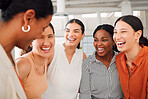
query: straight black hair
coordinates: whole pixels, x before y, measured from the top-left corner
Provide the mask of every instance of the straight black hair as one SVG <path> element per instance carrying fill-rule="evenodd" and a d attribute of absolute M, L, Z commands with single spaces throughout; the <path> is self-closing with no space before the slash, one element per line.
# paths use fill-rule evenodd
<path fill-rule="evenodd" d="M 30 53 L 28 52 L 32 51 L 32 46 L 28 46 L 28 47 L 25 51 L 25 53 Z M 52 24 L 50 23 L 49 25 L 52 29 L 53 30 L 53 34 L 55 34 L 54 28 Z M 23 53 L 22 52 L 22 54 L 23 54 Z"/>
<path fill-rule="evenodd" d="M 68 21 L 66 25 L 66 26 L 71 23 L 76 23 L 81 26 L 82 34 L 84 33 L 85 29 L 85 27 L 83 23 L 78 19 L 72 19 Z M 80 42 L 77 47 L 79 50 L 80 48 Z"/>
<path fill-rule="evenodd" d="M 28 9 L 32 9 L 35 10 L 36 15 L 35 16 L 37 19 L 42 17 L 43 18 L 44 18 L 49 15 L 53 15 L 53 6 L 51 0 L 1 0 L 0 3 L 0 8 L 2 11 L 2 20 L 4 21 L 8 21 L 12 19 L 16 14 L 27 11 Z"/>
<path fill-rule="evenodd" d="M 85 27 L 83 23 L 78 19 L 72 19 L 68 21 L 66 25 L 66 26 L 71 23 L 76 23 L 81 26 L 82 34 L 84 33 L 85 29 Z"/>
<path fill-rule="evenodd" d="M 125 22 L 131 26 L 136 33 L 139 29 L 140 30 L 142 31 L 142 34 L 139 40 L 139 45 L 143 45 L 142 44 L 146 46 L 148 46 L 148 39 L 147 38 L 143 36 L 143 25 L 141 21 L 138 17 L 131 15 L 127 15 L 123 16 L 117 19 L 114 25 L 115 27 L 116 25 L 116 23 L 121 20 Z"/>
<path fill-rule="evenodd" d="M 111 37 L 113 42 L 114 42 L 113 37 L 114 31 L 113 33 L 114 27 L 112 25 L 106 24 L 101 25 L 97 26 L 98 27 L 94 30 L 93 35 L 93 39 L 97 31 L 102 30 L 104 30 L 109 33 L 110 37 Z M 118 52 L 116 44 L 113 45 L 113 50 Z"/>

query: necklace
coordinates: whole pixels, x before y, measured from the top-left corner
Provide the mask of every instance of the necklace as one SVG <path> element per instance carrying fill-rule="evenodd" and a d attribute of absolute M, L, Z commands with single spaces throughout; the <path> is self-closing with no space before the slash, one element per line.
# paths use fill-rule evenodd
<path fill-rule="evenodd" d="M 32 59 L 34 63 L 35 67 L 35 73 L 40 76 L 44 74 L 45 72 L 45 63 L 41 66 L 37 66 L 36 62 L 35 64 L 35 59 L 33 53 L 32 54 Z M 39 69 L 39 67 L 40 67 L 40 68 Z"/>

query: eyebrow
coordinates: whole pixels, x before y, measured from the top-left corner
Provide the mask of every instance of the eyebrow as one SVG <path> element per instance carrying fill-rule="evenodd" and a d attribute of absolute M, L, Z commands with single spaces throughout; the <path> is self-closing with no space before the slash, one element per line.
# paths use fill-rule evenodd
<path fill-rule="evenodd" d="M 102 37 L 102 39 L 107 38 L 109 37 Z"/>
<path fill-rule="evenodd" d="M 107 37 L 103 37 L 100 39 L 109 38 Z M 94 39 L 99 39 L 96 37 L 94 37 Z"/>
<path fill-rule="evenodd" d="M 80 31 L 80 29 L 73 29 L 76 31 Z"/>
<path fill-rule="evenodd" d="M 122 28 L 119 30 L 129 30 L 126 28 Z M 113 29 L 116 30 L 118 29 Z"/>
<path fill-rule="evenodd" d="M 80 31 L 80 29 L 73 29 L 76 30 Z M 65 29 L 70 30 L 69 28 L 64 29 L 67 30 Z"/>
<path fill-rule="evenodd" d="M 51 36 L 55 34 L 53 34 L 48 34 L 48 36 Z"/>

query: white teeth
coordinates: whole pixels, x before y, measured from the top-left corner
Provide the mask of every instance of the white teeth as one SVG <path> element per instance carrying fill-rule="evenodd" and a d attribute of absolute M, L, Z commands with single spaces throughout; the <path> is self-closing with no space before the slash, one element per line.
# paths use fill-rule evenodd
<path fill-rule="evenodd" d="M 118 45 L 119 43 L 119 45 L 125 42 L 117 42 Z"/>
<path fill-rule="evenodd" d="M 74 41 L 75 39 L 68 38 L 69 41 Z"/>
<path fill-rule="evenodd" d="M 103 48 L 98 48 L 99 51 L 103 51 L 105 49 Z"/>
<path fill-rule="evenodd" d="M 41 48 L 44 50 L 49 50 L 50 48 L 51 47 L 47 48 Z"/>

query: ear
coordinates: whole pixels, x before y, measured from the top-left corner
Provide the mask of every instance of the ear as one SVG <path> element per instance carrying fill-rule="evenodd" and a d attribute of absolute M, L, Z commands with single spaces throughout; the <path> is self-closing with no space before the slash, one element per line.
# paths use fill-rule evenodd
<path fill-rule="evenodd" d="M 142 30 L 138 30 L 135 34 L 135 38 L 138 40 L 139 40 L 142 34 Z"/>
<path fill-rule="evenodd" d="M 35 19 L 35 11 L 32 9 L 27 10 L 24 14 L 24 19 L 23 17 L 24 21 L 24 28 L 27 29 L 27 24 L 28 26 L 30 22 L 33 21 L 34 17 Z"/>
<path fill-rule="evenodd" d="M 85 33 L 83 33 L 81 39 L 82 41 L 83 37 L 84 39 Z"/>

